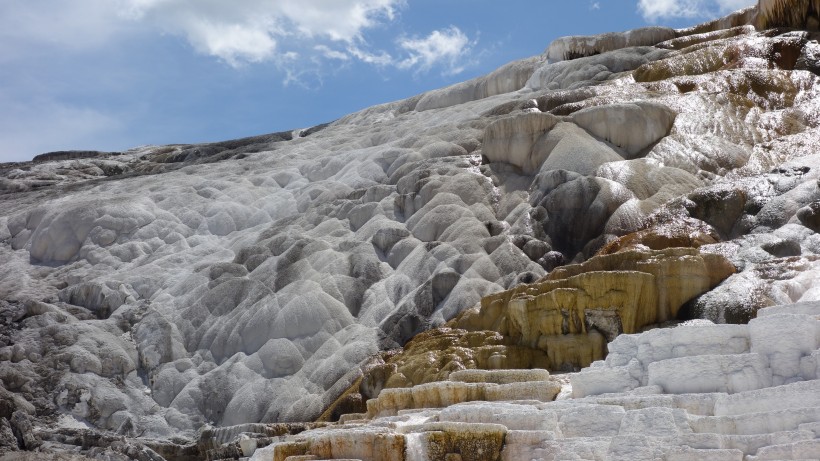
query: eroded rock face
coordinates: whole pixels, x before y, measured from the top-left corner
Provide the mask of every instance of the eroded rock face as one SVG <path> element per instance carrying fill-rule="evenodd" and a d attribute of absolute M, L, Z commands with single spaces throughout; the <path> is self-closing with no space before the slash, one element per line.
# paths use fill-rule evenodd
<path fill-rule="evenodd" d="M 451 373 L 467 369 L 545 368 L 548 364 L 543 353 L 528 347 L 512 343 L 509 339 L 496 332 L 490 331 L 470 331 L 446 328 L 434 329 L 416 336 L 402 350 L 402 354 L 390 356 L 378 369 L 368 372 L 365 376 L 365 380 L 372 376 L 374 383 L 383 382 L 382 388 L 406 387 L 449 379 Z M 378 392 L 365 392 L 368 397 L 376 397 Z M 389 371 L 380 377 L 378 372 L 382 369 Z"/>
<path fill-rule="evenodd" d="M 637 157 L 640 153 L 668 135 L 673 125 L 677 114 L 669 108 L 661 104 L 638 102 L 634 104 L 617 104 L 587 108 L 576 113 L 571 117 L 574 122 L 595 136 L 623 149 L 627 155 L 627 160 Z M 635 130 L 623 130 L 625 126 L 642 127 Z"/>
<path fill-rule="evenodd" d="M 560 120 L 551 114 L 535 113 L 529 113 L 506 117 L 494 122 L 485 129 L 482 153 L 491 161 L 503 161 L 519 167 L 524 173 L 531 174 L 539 170 L 542 164 L 550 154 L 550 150 L 541 146 L 547 141 L 543 138 Z"/>
<path fill-rule="evenodd" d="M 557 368 L 564 366 L 584 367 L 604 356 L 602 337 L 610 341 L 622 333 L 635 333 L 650 325 L 677 318 L 680 307 L 693 298 L 712 289 L 735 272 L 734 267 L 722 256 L 701 253 L 684 247 L 656 251 L 636 250 L 595 257 L 582 264 L 558 268 L 541 281 L 483 298 L 480 309 L 467 311 L 452 323 L 462 328 L 479 330 L 496 329 L 516 343 L 545 351 L 550 359 L 550 367 Z"/>
<path fill-rule="evenodd" d="M 554 270 L 545 278 L 534 283 L 518 285 L 515 289 L 483 297 L 480 307 L 465 311 L 446 326 L 417 335 L 398 353 L 391 353 L 364 368 L 364 376 L 356 391 L 366 399 L 381 399 L 382 392 L 389 390 L 387 399 L 392 403 L 372 403 L 391 408 L 419 393 L 410 389 L 428 383 L 437 391 L 435 383 L 450 380 L 461 381 L 458 376 L 482 375 L 487 370 L 538 368 L 556 370 L 579 369 L 605 357 L 608 343 L 620 335 L 636 333 L 650 326 L 677 319 L 681 307 L 701 294 L 707 292 L 735 272 L 734 266 L 721 255 L 703 254 L 692 248 L 668 248 L 654 251 L 644 248 L 597 256 L 582 264 L 565 266 Z M 461 385 L 456 392 L 461 400 L 476 400 L 484 391 Z M 432 400 L 418 397 L 419 402 Z M 384 410 L 372 410 L 379 415 Z"/>
<path fill-rule="evenodd" d="M 670 331 L 658 330 L 638 335 L 623 335 L 610 344 L 610 353 L 606 361 L 573 377 L 573 392 L 576 397 L 614 392 L 621 392 L 644 386 L 659 386 L 664 393 L 675 394 L 722 392 L 733 394 L 767 388 L 803 380 L 816 381 L 817 319 L 817 303 L 808 303 L 765 309 L 747 325 L 721 325 L 681 326 Z M 775 336 L 780 336 L 782 340 L 771 340 Z"/>
<path fill-rule="evenodd" d="M 673 32 L 658 30 L 600 38 L 593 52 L 582 48 L 587 39 L 561 39 L 554 48 L 572 60 L 552 62 L 545 56 L 522 60 L 474 81 L 357 112 L 324 127 L 213 144 L 138 148 L 115 155 L 0 166 L 0 380 L 0 417 L 10 418 L 17 410 L 32 416 L 32 433 L 65 447 L 82 437 L 47 438 L 80 423 L 132 437 L 192 436 L 206 426 L 313 419 L 353 385 L 372 397 L 385 387 L 404 388 L 436 382 L 463 368 L 573 367 L 604 357 L 606 340 L 684 312 L 720 322 L 748 322 L 765 306 L 820 299 L 816 210 L 820 161 L 815 151 L 820 134 L 820 49 L 810 31 L 750 30 L 757 9 L 748 9 L 707 24 Z M 365 384 L 358 366 L 380 351 L 404 345 L 421 332 L 443 325 L 465 312 L 451 328 L 410 344 L 429 354 L 430 361 L 385 358 L 382 378 Z M 764 375 L 759 360 L 715 362 L 715 376 L 748 370 Z M 566 416 L 566 433 L 583 433 L 587 416 Z M 515 293 L 478 311 L 468 311 L 490 294 Z M 615 430 L 618 414 L 602 412 L 600 430 Z M 709 293 L 690 299 L 713 286 L 734 267 L 739 270 Z M 620 439 L 612 448 L 628 453 L 633 439 Z M 69 419 L 46 419 L 60 412 Z"/>
<path fill-rule="evenodd" d="M 555 61 L 570 60 L 588 56 L 601 54 L 629 47 L 650 46 L 675 38 L 677 34 L 675 30 L 661 27 L 648 27 L 621 33 L 609 33 L 596 36 L 580 36 L 564 37 L 551 43 L 546 52 L 548 58 Z"/>
<path fill-rule="evenodd" d="M 537 370 L 461 371 L 452 373 L 447 381 L 387 392 L 368 405 L 374 412 L 350 416 L 332 430 L 313 430 L 281 440 L 256 453 L 252 459 L 285 459 L 288 454 L 320 458 L 328 453 L 350 453 L 350 434 L 369 449 L 378 445 L 399 460 L 501 459 L 510 461 L 582 456 L 588 459 L 744 460 L 769 459 L 812 459 L 816 457 L 818 422 L 820 418 L 820 381 L 818 377 L 820 306 L 815 302 L 765 308 L 750 325 L 717 325 L 702 320 L 668 328 L 621 336 L 611 343 L 608 358 L 581 372 L 563 376 L 564 387 L 557 401 L 520 400 L 511 394 L 506 401 L 472 401 L 460 399 L 483 385 L 546 383 L 559 379 Z M 434 394 L 438 397 L 424 409 L 417 408 L 415 398 Z M 367 453 L 370 459 L 385 459 L 383 453 Z M 398 440 L 404 441 L 404 452 L 397 450 Z"/>
<path fill-rule="evenodd" d="M 820 4 L 815 0 L 785 1 L 784 0 L 761 0 L 759 3 L 759 12 L 758 24 L 762 29 L 780 26 L 817 29 L 820 24 L 820 18 L 817 16 L 820 11 Z"/>

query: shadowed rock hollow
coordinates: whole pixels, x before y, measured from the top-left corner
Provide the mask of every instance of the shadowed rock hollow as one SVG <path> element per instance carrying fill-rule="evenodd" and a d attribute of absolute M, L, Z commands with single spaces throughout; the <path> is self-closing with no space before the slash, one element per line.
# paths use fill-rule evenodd
<path fill-rule="evenodd" d="M 352 114 L 325 126 L 205 145 L 148 146 L 120 153 L 55 153 L 26 164 L 0 165 L 0 436 L 4 449 L 91 450 L 141 459 L 195 459 L 224 441 L 199 448 L 189 442 L 200 432 L 230 438 L 212 427 L 273 423 L 313 421 L 350 388 L 362 389 L 358 406 L 388 387 L 396 405 L 376 403 L 371 417 L 427 406 L 492 399 L 493 422 L 463 407 L 412 423 L 409 430 L 326 428 L 311 441 L 287 439 L 292 455 L 376 457 L 356 437 L 378 440 L 389 454 L 418 442 L 443 458 L 460 451 L 464 460 L 485 440 L 491 454 L 535 457 L 551 437 L 633 436 L 657 419 L 672 435 L 689 434 L 682 424 L 731 437 L 714 443 L 671 443 L 725 451 L 726 459 L 776 459 L 756 450 L 778 444 L 711 429 L 734 422 L 697 419 L 724 417 L 686 405 L 627 416 L 623 412 L 660 404 L 664 392 L 745 392 L 817 378 L 809 332 L 781 352 L 763 328 L 750 325 L 751 341 L 715 351 L 709 341 L 694 355 L 679 347 L 660 359 L 647 358 L 640 344 L 654 344 L 654 332 L 631 335 L 668 320 L 698 318 L 720 323 L 748 323 L 765 307 L 820 300 L 820 155 L 820 55 L 813 2 L 773 1 L 688 30 L 661 29 L 558 39 L 542 55 L 509 64 L 484 77 Z M 606 408 L 602 400 L 536 417 L 540 426 L 505 419 L 507 402 L 534 392 L 530 377 L 516 383 L 466 382 L 450 373 L 464 369 L 576 368 L 604 358 L 608 340 L 610 355 L 573 382 L 579 396 L 605 391 L 649 393 L 651 402 Z M 587 459 L 629 459 L 635 452 L 655 456 L 662 442 L 624 438 L 590 441 Z M 675 387 L 670 378 L 678 368 L 694 380 L 700 368 L 711 370 L 709 387 Z M 777 441 L 801 444 L 816 427 L 782 424 L 753 434 L 799 431 Z M 378 352 L 404 345 L 424 352 L 425 361 L 412 355 L 368 363 Z M 564 436 L 512 432 L 550 429 L 553 419 Z M 739 386 L 732 376 L 754 377 L 755 389 Z M 552 384 L 528 412 L 554 397 Z M 332 451 L 335 439 L 357 449 Z M 217 457 L 235 456 L 239 441 Z M 708 362 L 702 352 L 731 357 Z M 799 424 L 816 424 L 816 417 L 802 415 Z M 787 8 L 807 5 L 803 17 Z M 797 444 L 790 453 L 814 453 Z M 554 442 L 571 453 L 572 442 Z"/>

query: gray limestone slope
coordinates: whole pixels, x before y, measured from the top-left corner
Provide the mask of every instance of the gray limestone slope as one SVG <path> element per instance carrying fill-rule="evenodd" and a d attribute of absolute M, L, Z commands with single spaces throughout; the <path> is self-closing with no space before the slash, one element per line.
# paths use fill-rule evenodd
<path fill-rule="evenodd" d="M 320 130 L 217 145 L 145 147 L 107 158 L 71 158 L 2 170 L 0 203 L 0 287 L 2 408 L 51 418 L 50 427 L 80 423 L 129 436 L 164 438 L 193 435 L 201 427 L 257 422 L 311 421 L 357 378 L 359 364 L 382 348 L 391 348 L 475 305 L 481 297 L 540 277 L 557 264 L 587 258 L 607 243 L 655 223 L 699 223 L 724 242 L 703 249 L 727 254 L 743 271 L 692 306 L 691 311 L 717 321 L 749 320 L 739 311 L 820 298 L 820 239 L 815 231 L 820 161 L 812 152 L 820 125 L 820 79 L 811 71 L 817 45 L 807 33 L 723 35 L 676 51 L 646 43 L 571 60 L 552 63 L 545 55 L 512 63 L 481 79 L 351 114 Z M 783 49 L 796 52 L 796 61 L 783 62 Z"/>

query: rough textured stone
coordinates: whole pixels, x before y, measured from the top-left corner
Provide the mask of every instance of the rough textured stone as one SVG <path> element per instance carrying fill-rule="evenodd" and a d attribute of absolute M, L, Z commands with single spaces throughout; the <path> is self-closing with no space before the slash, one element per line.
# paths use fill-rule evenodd
<path fill-rule="evenodd" d="M 801 208 L 797 213 L 798 218 L 802 224 L 816 232 L 820 232 L 820 202 L 815 202 L 805 207 Z"/>
<path fill-rule="evenodd" d="M 707 389 L 741 390 L 736 375 L 757 386 L 780 383 L 786 386 L 817 379 L 820 355 L 809 343 L 813 318 L 804 304 L 820 300 L 820 242 L 812 208 L 819 200 L 820 157 L 817 153 L 820 52 L 812 30 L 751 30 L 759 9 L 750 8 L 693 28 L 675 31 L 655 29 L 599 37 L 558 40 L 552 49 L 566 61 L 552 62 L 548 54 L 511 63 L 486 76 L 404 100 L 372 107 L 311 129 L 201 145 L 145 146 L 113 155 L 53 155 L 46 161 L 0 166 L 0 416 L 12 420 L 42 442 L 38 455 L 104 459 L 217 458 L 274 454 L 263 445 L 282 441 L 247 422 L 312 420 L 336 402 L 330 420 L 393 388 L 398 409 L 414 394 L 439 404 L 460 399 L 473 384 L 447 380 L 456 371 L 515 367 L 569 370 L 593 362 L 577 379 L 558 394 L 620 392 L 570 403 L 514 401 L 531 420 L 515 420 L 504 402 L 482 407 L 488 420 L 510 423 L 508 458 L 654 459 L 746 456 L 806 454 L 804 441 L 816 438 L 816 407 L 774 409 L 762 393 L 760 413 L 714 416 L 716 394 L 660 394 L 666 390 L 700 389 L 692 368 L 679 371 L 693 382 L 678 384 L 666 373 L 702 366 Z M 484 382 L 484 397 L 548 399 L 555 386 Z M 817 15 L 798 1 L 765 3 L 770 18 L 814 29 Z M 699 321 L 681 328 L 637 337 L 620 334 L 694 317 L 751 324 L 743 334 Z M 395 441 L 393 429 L 439 418 L 441 411 L 411 410 L 375 422 Z M 201 453 L 192 441 L 211 424 L 238 428 L 224 442 Z M 710 258 L 739 271 L 692 301 L 689 290 L 712 288 Z M 522 286 L 514 297 L 472 314 L 482 298 Z M 757 314 L 765 307 L 801 302 L 800 313 Z M 448 408 L 449 415 L 475 415 L 468 402 Z M 331 452 L 309 456 L 370 456 L 367 451 Z M 632 261 L 624 254 L 654 254 L 646 248 L 668 254 Z M 608 269 L 598 253 L 626 266 Z M 700 252 L 670 256 L 680 245 Z M 383 352 L 409 343 L 407 354 Z M 381 363 L 358 368 L 380 352 Z M 356 443 L 339 435 L 340 447 Z"/>
<path fill-rule="evenodd" d="M 535 146 L 540 144 L 540 139 L 556 125 L 559 120 L 550 114 L 534 113 L 529 113 L 505 117 L 490 124 L 485 130 L 482 152 L 491 162 L 502 161 L 518 166 L 524 173 L 531 174 L 537 171 L 550 153 L 546 150 L 534 150 Z"/>
<path fill-rule="evenodd" d="M 628 47 L 651 46 L 674 38 L 676 34 L 673 29 L 658 27 L 648 27 L 621 33 L 610 33 L 592 36 L 573 36 L 560 38 L 552 42 L 546 52 L 548 58 L 553 61 L 568 60 L 595 55 Z"/>
<path fill-rule="evenodd" d="M 634 157 L 669 134 L 677 115 L 673 110 L 661 104 L 645 102 L 639 102 L 632 104 L 617 104 L 588 108 L 575 113 L 571 118 L 574 122 L 594 135 L 611 143 L 621 148 L 629 155 L 628 160 Z"/>
<path fill-rule="evenodd" d="M 760 12 L 757 25 L 761 28 L 766 29 L 781 26 L 789 27 L 804 28 L 808 26 L 812 18 L 816 21 L 818 20 L 818 11 L 820 11 L 820 4 L 815 0 L 807 0 L 796 2 L 780 0 L 761 0 L 759 3 Z"/>
<path fill-rule="evenodd" d="M 422 425 L 419 429 L 421 442 L 430 461 L 451 461 L 456 454 L 460 460 L 467 461 L 499 460 L 506 431 L 505 426 L 487 424 L 443 423 Z"/>
<path fill-rule="evenodd" d="M 469 329 L 496 329 L 516 342 L 533 348 L 546 349 L 552 368 L 568 363 L 575 366 L 584 366 L 603 357 L 601 333 L 610 341 L 622 333 L 634 333 L 649 325 L 677 318 L 679 308 L 690 300 L 714 287 L 734 272 L 734 267 L 722 257 L 685 248 L 671 248 L 657 251 L 635 250 L 595 257 L 582 264 L 557 268 L 541 281 L 483 298 L 480 309 L 465 312 L 452 324 Z M 569 352 L 569 357 L 549 353 L 551 349 Z M 574 340 L 561 348 L 561 341 Z"/>

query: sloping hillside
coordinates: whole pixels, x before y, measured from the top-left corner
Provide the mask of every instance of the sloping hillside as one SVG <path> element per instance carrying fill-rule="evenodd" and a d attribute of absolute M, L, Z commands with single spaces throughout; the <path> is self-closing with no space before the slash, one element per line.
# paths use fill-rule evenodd
<path fill-rule="evenodd" d="M 30 163 L 0 165 L 0 446 L 143 459 L 196 459 L 243 431 L 269 438 L 305 429 L 304 425 L 248 426 L 216 436 L 211 428 L 256 423 L 313 422 L 346 392 L 359 393 L 358 406 L 384 388 L 408 389 L 441 381 L 463 382 L 449 373 L 472 368 L 542 368 L 572 372 L 609 355 L 572 380 L 576 396 L 621 391 L 614 408 L 602 398 L 550 407 L 569 442 L 558 451 L 573 453 L 572 439 L 602 433 L 582 459 L 656 459 L 658 439 L 636 445 L 615 435 L 645 434 L 650 426 L 726 435 L 728 442 L 675 440 L 673 445 L 724 450 L 726 459 L 790 459 L 777 445 L 797 443 L 790 453 L 815 453 L 817 424 L 817 309 L 767 320 L 778 335 L 704 325 L 750 322 L 762 308 L 820 301 L 820 57 L 815 10 L 807 5 L 800 24 L 778 12 L 795 2 L 770 2 L 707 24 L 684 30 L 656 28 L 555 41 L 542 55 L 509 64 L 484 77 L 352 114 L 325 126 L 205 145 L 147 146 L 120 153 L 62 152 L 41 156 Z M 731 353 L 708 342 L 696 353 L 673 352 L 650 360 L 638 343 L 654 349 L 667 333 L 621 336 L 699 318 L 680 338 L 682 348 L 717 329 L 752 338 Z M 781 392 L 813 409 L 751 429 L 722 430 L 748 401 L 778 399 Z M 421 350 L 442 360 L 412 365 L 379 353 L 398 348 L 420 334 L 442 326 L 458 332 Z M 527 424 L 476 427 L 482 441 L 506 437 L 507 457 L 540 443 Z M 431 421 L 488 422 L 479 408 L 422 415 Z M 708 401 L 728 410 L 700 411 L 667 394 L 725 393 Z M 522 400 L 533 387 L 528 377 L 514 389 L 472 400 Z M 375 403 L 371 418 L 432 404 L 413 404 L 409 405 Z M 287 439 L 298 455 L 342 456 Z M 384 371 L 368 391 L 360 387 L 375 363 Z M 783 338 L 793 323 L 809 329 L 796 338 Z M 485 345 L 520 351 L 480 356 Z M 720 386 L 691 386 L 702 372 Z M 361 441 L 392 420 L 374 420 Z M 417 379 L 400 370 L 404 365 L 425 369 Z M 390 425 L 391 436 L 405 445 L 410 439 Z M 455 359 L 443 353 L 450 346 L 466 352 Z M 704 355 L 739 356 L 735 359 L 692 359 Z M 418 433 L 462 431 L 432 426 Z M 686 453 L 669 459 L 703 459 Z M 459 453 L 449 444 L 441 456 Z M 791 388 L 756 392 L 780 384 Z"/>

